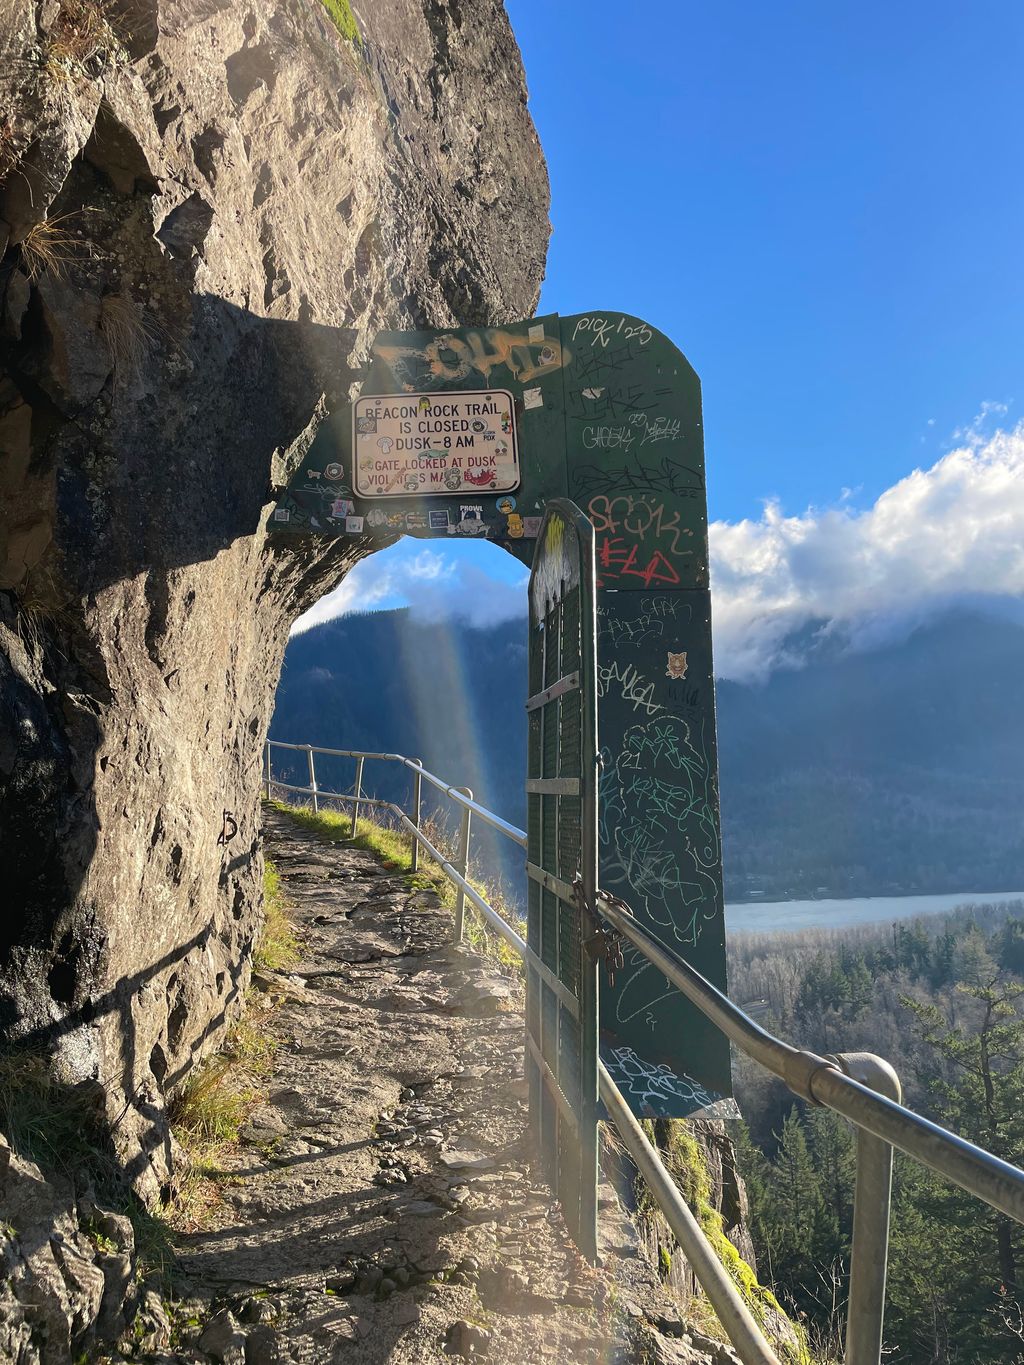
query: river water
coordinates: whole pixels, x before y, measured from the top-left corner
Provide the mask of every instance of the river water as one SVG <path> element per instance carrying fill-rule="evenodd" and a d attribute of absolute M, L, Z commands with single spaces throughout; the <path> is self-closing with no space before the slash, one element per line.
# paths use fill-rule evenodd
<path fill-rule="evenodd" d="M 944 912 L 965 904 L 989 904 L 1024 899 L 1024 891 L 1010 892 L 967 892 L 948 894 L 745 903 L 726 906 L 726 927 L 729 932 L 751 931 L 772 933 L 824 927 L 835 928 L 907 919 Z"/>

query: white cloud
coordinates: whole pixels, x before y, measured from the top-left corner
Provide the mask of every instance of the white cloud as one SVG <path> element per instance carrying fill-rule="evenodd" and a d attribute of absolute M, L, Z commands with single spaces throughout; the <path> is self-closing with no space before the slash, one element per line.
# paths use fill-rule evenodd
<path fill-rule="evenodd" d="M 483 627 L 526 614 L 526 587 L 528 576 L 525 568 L 512 583 L 493 576 L 483 566 L 461 559 L 455 562 L 448 560 L 441 553 L 424 549 L 415 556 L 398 590 L 418 618 L 429 621 L 456 618 L 473 627 Z"/>
<path fill-rule="evenodd" d="M 911 625 L 954 600 L 973 596 L 1024 594 L 1024 424 L 984 437 L 979 421 L 957 435 L 964 443 L 927 469 L 918 469 L 889 489 L 863 512 L 841 505 L 788 517 L 776 503 L 767 504 L 759 521 L 716 522 L 710 527 L 716 671 L 735 680 L 762 676 L 785 658 L 785 637 L 810 621 L 827 621 L 862 646 Z M 1006 411 L 1004 405 L 987 405 L 982 417 Z"/>
<path fill-rule="evenodd" d="M 386 560 L 374 554 L 352 569 L 341 584 L 295 622 L 292 633 L 297 634 L 342 615 L 366 611 L 385 605 L 407 604 L 418 619 L 432 622 L 455 619 L 474 627 L 483 627 L 526 614 L 526 569 L 511 582 L 492 576 L 485 568 L 461 558 L 455 561 L 436 551 L 424 547 L 411 558 L 405 557 Z"/>
<path fill-rule="evenodd" d="M 956 435 L 962 443 L 930 467 L 913 471 L 862 511 L 851 505 L 852 492 L 844 488 L 835 506 L 788 516 L 776 502 L 768 503 L 759 519 L 713 523 L 710 528 L 716 673 L 741 681 L 764 676 L 780 663 L 795 662 L 787 652 L 787 637 L 813 621 L 861 648 L 897 635 L 957 600 L 1024 596 L 1024 425 L 985 436 L 984 419 L 1005 413 L 1005 405 L 987 403 L 976 421 Z M 485 557 L 470 560 L 463 545 L 454 559 L 447 547 L 421 548 L 412 556 L 407 545 L 400 553 L 371 555 L 295 624 L 296 633 L 343 614 L 406 602 L 420 620 L 456 619 L 475 627 L 526 615 L 526 570 L 512 583 L 492 575 Z"/>
<path fill-rule="evenodd" d="M 292 635 L 300 634 L 314 627 L 344 615 L 371 610 L 381 605 L 389 595 L 389 586 L 386 575 L 378 577 L 376 581 L 364 573 L 360 575 L 360 565 L 356 565 L 336 588 L 324 596 L 294 622 L 291 631 Z"/>

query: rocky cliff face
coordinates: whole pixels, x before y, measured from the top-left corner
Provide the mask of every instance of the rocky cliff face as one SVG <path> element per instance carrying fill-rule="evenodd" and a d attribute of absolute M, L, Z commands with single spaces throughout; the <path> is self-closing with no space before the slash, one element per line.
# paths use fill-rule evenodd
<path fill-rule="evenodd" d="M 7 910 L 0 926 L 0 1027 L 6 1040 L 45 1049 L 67 1085 L 94 1089 L 137 1190 L 153 1197 L 171 1178 L 162 1097 L 238 1011 L 260 915 L 259 777 L 261 752 L 289 623 L 365 552 L 358 542 L 277 550 L 267 538 L 269 507 L 327 413 L 346 395 L 377 329 L 512 320 L 534 311 L 548 236 L 546 171 L 527 107 L 521 62 L 501 4 L 491 0 L 376 0 L 351 16 L 344 1 L 286 0 L 5 0 L 0 105 L 0 355 L 0 834 Z"/>

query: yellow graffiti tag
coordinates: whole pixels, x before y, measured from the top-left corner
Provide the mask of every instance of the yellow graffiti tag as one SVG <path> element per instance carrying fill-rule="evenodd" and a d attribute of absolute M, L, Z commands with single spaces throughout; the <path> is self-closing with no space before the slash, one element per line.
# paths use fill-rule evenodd
<path fill-rule="evenodd" d="M 465 338 L 451 334 L 439 336 L 421 347 L 395 343 L 374 343 L 374 353 L 389 366 L 395 379 L 401 383 L 409 361 L 423 361 L 437 379 L 450 383 L 466 381 L 475 370 L 489 386 L 492 370 L 504 366 L 516 380 L 525 383 L 563 368 L 571 357 L 557 339 L 545 337 L 533 340 L 524 335 L 500 329 L 482 329 L 466 333 Z"/>

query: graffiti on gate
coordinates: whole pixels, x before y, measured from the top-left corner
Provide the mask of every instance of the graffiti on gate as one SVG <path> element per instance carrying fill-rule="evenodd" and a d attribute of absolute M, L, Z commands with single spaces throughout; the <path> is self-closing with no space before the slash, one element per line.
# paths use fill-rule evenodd
<path fill-rule="evenodd" d="M 467 384 L 478 377 L 489 387 L 494 371 L 503 371 L 512 379 L 525 384 L 562 369 L 568 357 L 558 336 L 546 336 L 543 325 L 533 325 L 524 331 L 495 328 L 465 329 L 433 337 L 422 343 L 379 339 L 374 343 L 373 355 L 386 364 L 399 387 L 409 393 L 422 389 Z"/>
<path fill-rule="evenodd" d="M 347 419 L 325 422 L 273 516 L 275 531 L 357 537 L 353 556 L 401 535 L 489 539 L 532 566 L 540 559 L 552 601 L 563 575 L 556 556 L 536 545 L 545 509 L 556 499 L 570 497 L 593 525 L 599 625 L 596 686 L 604 767 L 601 782 L 601 884 L 718 986 L 726 986 L 708 582 L 707 515 L 699 380 L 668 338 L 638 318 L 602 311 L 497 326 L 382 333 L 376 338 L 362 392 Z M 601 990 L 602 1047 L 607 1058 L 630 1058 L 638 1105 L 679 1116 L 731 1092 L 729 1053 L 723 1037 L 654 971 L 627 956 L 626 968 Z"/>

